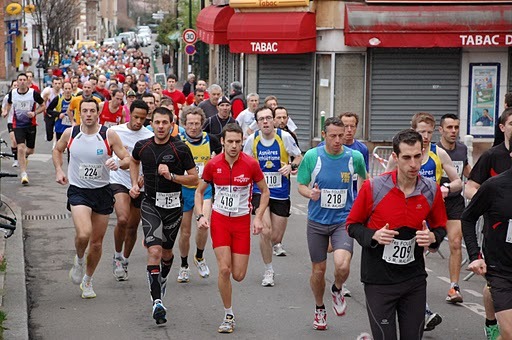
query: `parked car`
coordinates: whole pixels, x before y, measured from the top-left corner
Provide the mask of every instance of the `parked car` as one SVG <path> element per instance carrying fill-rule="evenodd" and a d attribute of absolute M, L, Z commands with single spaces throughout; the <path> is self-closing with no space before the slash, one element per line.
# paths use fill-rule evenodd
<path fill-rule="evenodd" d="M 109 38 L 106 38 L 103 42 L 103 46 L 105 46 L 112 47 L 117 49 L 119 45 L 119 41 L 115 38 L 111 38 L 113 37 Z"/>

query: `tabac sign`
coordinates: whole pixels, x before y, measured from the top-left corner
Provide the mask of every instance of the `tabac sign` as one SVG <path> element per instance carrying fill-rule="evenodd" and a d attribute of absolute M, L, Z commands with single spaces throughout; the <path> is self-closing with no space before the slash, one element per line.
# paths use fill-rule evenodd
<path fill-rule="evenodd" d="M 512 0 L 366 0 L 366 3 L 376 3 L 397 4 L 487 4 L 512 3 Z"/>
<path fill-rule="evenodd" d="M 270 8 L 291 7 L 305 7 L 309 6 L 309 0 L 229 0 L 229 6 L 233 8 Z"/>

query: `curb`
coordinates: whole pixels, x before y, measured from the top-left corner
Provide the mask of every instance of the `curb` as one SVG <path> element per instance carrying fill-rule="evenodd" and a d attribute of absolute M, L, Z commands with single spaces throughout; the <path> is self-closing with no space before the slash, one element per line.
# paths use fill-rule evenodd
<path fill-rule="evenodd" d="M 2 301 L 2 308 L 7 314 L 7 318 L 4 322 L 4 339 L 16 339 L 29 340 L 28 329 L 28 311 L 24 251 L 23 236 L 22 209 L 6 196 L 1 195 L 1 199 L 9 205 L 15 213 L 17 218 L 17 227 L 15 232 L 9 239 L 5 240 L 5 251 L 4 255 L 7 260 L 7 267 L 2 289 L 3 296 Z"/>

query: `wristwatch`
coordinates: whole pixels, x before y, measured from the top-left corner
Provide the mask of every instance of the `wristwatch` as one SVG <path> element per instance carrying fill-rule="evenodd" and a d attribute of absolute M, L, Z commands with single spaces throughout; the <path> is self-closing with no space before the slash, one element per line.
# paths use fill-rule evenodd
<path fill-rule="evenodd" d="M 173 173 L 170 173 L 171 181 L 173 181 L 174 182 L 176 177 L 177 176 Z"/>
<path fill-rule="evenodd" d="M 298 165 L 293 163 L 291 163 L 291 168 L 293 172 L 295 170 L 298 169 Z"/>
<path fill-rule="evenodd" d="M 204 218 L 204 214 L 199 214 L 200 215 L 197 215 L 196 219 L 197 223 L 203 216 Z"/>
<path fill-rule="evenodd" d="M 451 191 L 450 184 L 451 183 L 446 182 L 442 184 L 444 185 L 443 186 L 448 189 L 449 193 Z"/>

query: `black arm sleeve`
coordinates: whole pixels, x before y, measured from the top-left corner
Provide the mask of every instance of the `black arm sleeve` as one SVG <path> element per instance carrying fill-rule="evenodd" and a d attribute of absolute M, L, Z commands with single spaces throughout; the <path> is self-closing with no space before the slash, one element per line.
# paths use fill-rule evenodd
<path fill-rule="evenodd" d="M 222 145 L 219 140 L 216 136 L 210 134 L 209 136 L 210 138 L 210 142 L 211 150 L 217 155 L 221 153 L 222 151 Z"/>
<path fill-rule="evenodd" d="M 51 116 L 52 117 L 57 118 L 61 112 L 57 111 L 55 111 L 56 106 L 57 107 L 59 100 L 59 96 L 56 96 L 51 102 L 47 108 L 47 114 Z"/>
<path fill-rule="evenodd" d="M 376 231 L 368 228 L 362 224 L 357 223 L 347 226 L 348 232 L 351 237 L 357 240 L 358 243 L 363 247 L 376 247 L 378 244 L 378 242 L 372 239 L 372 238 Z"/>
<path fill-rule="evenodd" d="M 429 247 L 430 248 L 435 249 L 439 248 L 440 245 L 447 233 L 446 229 L 444 228 L 434 228 L 430 230 L 434 233 L 436 241 L 436 242 L 431 244 Z"/>
<path fill-rule="evenodd" d="M 40 104 L 40 105 L 44 103 L 44 99 L 41 97 L 40 93 L 34 90 L 33 94 L 33 98 L 36 103 Z"/>

